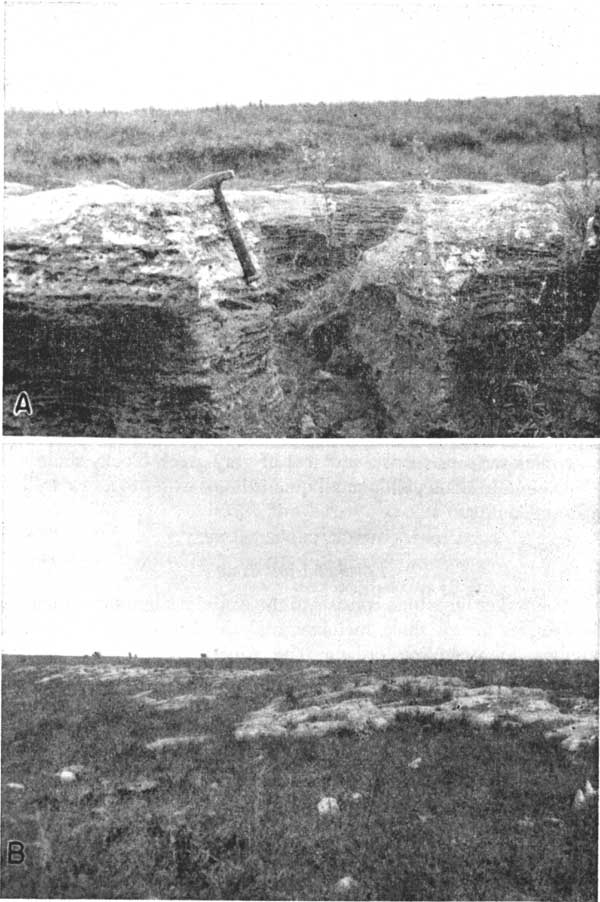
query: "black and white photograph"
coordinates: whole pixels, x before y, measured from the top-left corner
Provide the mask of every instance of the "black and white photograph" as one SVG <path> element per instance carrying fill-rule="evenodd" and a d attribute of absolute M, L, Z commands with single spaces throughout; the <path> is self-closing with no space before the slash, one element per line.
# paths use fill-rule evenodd
<path fill-rule="evenodd" d="M 2 763 L 3 897 L 10 898 L 202 899 L 595 900 L 597 892 L 598 692 L 597 587 L 598 549 L 598 446 L 594 443 L 429 444 L 14 443 L 5 444 Z"/>
<path fill-rule="evenodd" d="M 598 902 L 600 558 L 600 14 L 595 0 L 3 0 L 2 23 L 4 126 L 0 620 L 0 899 L 305 900 L 436 902 Z"/>
<path fill-rule="evenodd" d="M 599 437 L 600 112 L 597 3 L 582 0 L 399 0 L 395 2 L 256 2 L 68 2 L 9 0 L 4 4 L 5 93 L 4 304 L 4 432 L 8 435 L 144 438 L 342 438 Z"/>

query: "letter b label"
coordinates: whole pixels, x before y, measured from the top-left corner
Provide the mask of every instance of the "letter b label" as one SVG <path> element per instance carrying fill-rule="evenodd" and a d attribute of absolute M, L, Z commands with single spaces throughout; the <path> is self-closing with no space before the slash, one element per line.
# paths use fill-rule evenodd
<path fill-rule="evenodd" d="M 16 840 L 12 840 L 7 842 L 7 860 L 8 864 L 22 864 L 25 859 L 25 845 L 20 841 Z"/>

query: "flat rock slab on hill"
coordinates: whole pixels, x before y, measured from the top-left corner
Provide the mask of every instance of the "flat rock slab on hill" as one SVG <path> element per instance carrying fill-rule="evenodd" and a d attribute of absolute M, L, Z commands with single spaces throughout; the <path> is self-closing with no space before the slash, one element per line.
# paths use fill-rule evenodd
<path fill-rule="evenodd" d="M 36 681 L 41 684 L 50 683 L 56 681 L 66 681 L 80 679 L 102 682 L 109 682 L 125 680 L 148 680 L 154 683 L 170 683 L 179 679 L 189 679 L 189 675 L 180 668 L 158 667 L 147 667 L 124 664 L 100 664 L 49 665 L 45 668 L 38 669 L 51 670 Z"/>
<path fill-rule="evenodd" d="M 36 672 L 39 676 L 35 683 L 45 684 L 61 681 L 122 682 L 141 681 L 147 684 L 170 687 L 176 684 L 188 683 L 194 678 L 187 667 L 147 666 L 130 663 L 99 663 L 85 664 L 57 664 L 17 666 L 14 673 Z M 196 677 L 199 672 L 209 685 L 216 687 L 240 680 L 255 679 L 270 675 L 272 671 L 266 668 L 225 668 L 201 666 L 194 671 Z M 167 703 L 165 699 L 159 700 L 151 698 L 152 689 L 143 689 L 129 697 L 151 705 Z M 194 698 L 207 698 L 212 700 L 213 696 L 188 694 L 168 698 L 170 702 L 181 701 L 186 702 Z"/>
<path fill-rule="evenodd" d="M 183 735 L 171 737 L 165 737 L 157 739 L 146 744 L 146 749 L 153 751 L 161 751 L 165 749 L 171 749 L 185 746 L 203 744 L 207 742 L 207 736 L 203 734 L 197 735 Z"/>
<path fill-rule="evenodd" d="M 5 430 L 10 433 L 140 436 L 300 436 L 302 422 L 312 423 L 306 436 L 568 434 L 600 434 L 597 305 L 600 263 L 596 252 L 580 262 L 559 187 L 459 182 L 377 183 L 300 185 L 248 191 L 225 190 L 263 277 L 253 288 L 247 286 L 210 191 L 162 191 L 93 184 L 5 197 Z M 22 387 L 30 393 L 35 416 L 16 418 L 11 410 Z"/>
<path fill-rule="evenodd" d="M 203 693 L 186 693 L 168 698 L 164 699 L 158 699 L 154 698 L 146 692 L 142 692 L 130 697 L 139 700 L 144 704 L 156 711 L 173 711 L 182 710 L 189 707 L 194 703 L 200 701 L 214 701 L 216 696 Z"/>
<path fill-rule="evenodd" d="M 341 731 L 358 732 L 385 729 L 400 717 L 428 716 L 443 722 L 464 718 L 478 726 L 489 727 L 496 723 L 516 728 L 535 723 L 541 723 L 548 727 L 547 738 L 559 738 L 563 747 L 571 752 L 598 740 L 598 707 L 585 699 L 573 699 L 569 711 L 563 711 L 552 701 L 545 690 L 526 687 L 509 687 L 498 685 L 469 688 L 460 679 L 429 676 L 418 677 L 404 676 L 384 682 L 376 681 L 314 696 L 308 692 L 301 694 L 298 706 L 290 708 L 286 698 L 277 698 L 266 707 L 252 713 L 237 727 L 235 735 L 238 740 L 250 740 L 265 736 L 295 739 L 318 737 Z"/>

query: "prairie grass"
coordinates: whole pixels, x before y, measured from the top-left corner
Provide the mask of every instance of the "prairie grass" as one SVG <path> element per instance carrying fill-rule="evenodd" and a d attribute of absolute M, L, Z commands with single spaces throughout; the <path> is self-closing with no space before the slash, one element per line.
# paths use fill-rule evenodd
<path fill-rule="evenodd" d="M 43 186 L 86 179 L 118 178 L 136 186 L 185 187 L 206 170 L 232 167 L 243 180 L 285 179 L 290 180 L 323 178 L 323 172 L 315 172 L 315 155 L 325 161 L 328 178 L 347 181 L 412 178 L 422 176 L 424 153 L 429 177 L 549 182 L 565 169 L 572 179 L 582 177 L 581 144 L 583 135 L 589 141 L 588 167 L 600 169 L 600 144 L 597 97 L 552 97 L 365 103 L 226 106 L 194 110 L 158 110 L 51 113 L 10 110 L 5 113 L 5 178 Z"/>
<path fill-rule="evenodd" d="M 579 814 L 570 809 L 574 792 L 589 778 L 596 786 L 598 757 L 592 748 L 570 756 L 533 726 L 516 732 L 472 728 L 462 720 L 438 725 L 423 719 L 401 718 L 386 733 L 342 734 L 299 741 L 258 740 L 254 743 L 235 742 L 233 727 L 246 713 L 283 694 L 298 682 L 299 662 L 217 662 L 217 670 L 195 661 L 163 662 L 180 670 L 187 691 L 202 690 L 226 667 L 272 667 L 272 673 L 256 678 L 222 680 L 216 704 L 199 703 L 182 711 L 158 712 L 129 697 L 147 687 L 143 679 L 112 682 L 58 680 L 40 685 L 38 670 L 18 670 L 36 661 L 4 659 L 2 780 L 23 782 L 24 792 L 3 795 L 3 837 L 25 841 L 28 858 L 24 867 L 3 865 L 4 897 L 96 898 L 215 898 L 246 899 L 335 898 L 335 883 L 346 874 L 357 880 L 357 899 L 538 899 L 582 901 L 596 898 L 597 815 L 593 808 Z M 329 689 L 366 673 L 382 679 L 399 673 L 456 675 L 480 685 L 502 677 L 505 683 L 537 685 L 564 694 L 579 690 L 594 698 L 597 693 L 597 662 L 392 661 L 388 662 L 319 662 L 330 668 Z M 149 752 L 144 743 L 156 736 L 195 731 L 211 735 L 208 744 Z M 59 767 L 78 762 L 85 767 L 82 779 L 65 787 L 52 776 Z M 325 795 L 339 799 L 340 817 L 319 819 L 316 803 Z M 122 786 L 142 776 L 159 783 L 154 791 L 136 795 Z M 417 756 L 423 760 L 418 770 L 406 766 Z"/>

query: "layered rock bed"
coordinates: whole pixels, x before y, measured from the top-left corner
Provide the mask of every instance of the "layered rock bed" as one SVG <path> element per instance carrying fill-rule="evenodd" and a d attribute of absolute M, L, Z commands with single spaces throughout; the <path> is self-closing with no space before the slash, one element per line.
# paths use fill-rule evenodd
<path fill-rule="evenodd" d="M 293 437 L 561 435 L 587 436 L 600 434 L 599 251 L 581 254 L 582 240 L 574 234 L 560 186 L 460 182 L 297 185 L 225 192 L 261 274 L 259 282 L 247 287 L 211 192 L 157 191 L 101 183 L 5 197 L 4 429 L 9 434 L 205 437 Z M 13 416 L 14 401 L 21 390 L 29 392 L 34 416 Z"/>

